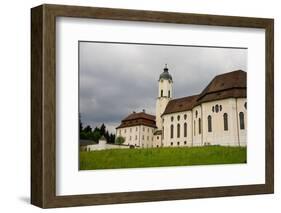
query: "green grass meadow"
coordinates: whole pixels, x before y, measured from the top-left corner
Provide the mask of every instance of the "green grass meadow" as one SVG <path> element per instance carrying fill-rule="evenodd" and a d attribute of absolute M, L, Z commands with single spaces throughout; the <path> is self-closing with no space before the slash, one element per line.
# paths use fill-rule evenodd
<path fill-rule="evenodd" d="M 246 147 L 234 147 L 212 146 L 205 146 L 203 147 L 179 147 L 155 148 L 133 149 L 114 149 L 86 152 L 80 152 L 80 156 L 79 166 L 80 170 L 110 169 L 125 168 L 134 168 L 157 167 L 180 166 L 202 165 L 227 164 L 246 163 L 247 156 L 246 155 Z"/>

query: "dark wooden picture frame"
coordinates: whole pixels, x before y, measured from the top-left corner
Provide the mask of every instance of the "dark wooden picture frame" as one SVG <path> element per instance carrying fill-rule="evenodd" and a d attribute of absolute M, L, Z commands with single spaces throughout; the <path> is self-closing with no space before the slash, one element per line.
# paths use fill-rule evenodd
<path fill-rule="evenodd" d="M 31 126 L 31 204 L 44 208 L 75 206 L 107 204 L 158 201 L 227 196 L 248 195 L 274 193 L 274 20 L 272 19 L 241 17 L 193 14 L 149 11 L 118 9 L 85 7 L 75 6 L 51 5 L 42 5 L 31 9 Z M 226 186 L 201 188 L 127 192 L 61 196 L 56 196 L 56 67 L 56 17 L 68 17 L 136 21 L 185 24 L 237 27 L 258 28 L 265 29 L 266 59 L 266 74 L 266 95 L 265 99 L 266 115 L 265 123 L 266 129 L 265 141 L 266 145 L 265 152 L 266 159 L 265 168 L 265 184 Z"/>

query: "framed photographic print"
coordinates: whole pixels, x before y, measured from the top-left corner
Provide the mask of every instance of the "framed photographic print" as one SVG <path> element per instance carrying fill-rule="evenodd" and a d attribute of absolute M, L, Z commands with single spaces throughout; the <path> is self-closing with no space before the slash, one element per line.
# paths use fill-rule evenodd
<path fill-rule="evenodd" d="M 42 5 L 31 9 L 31 72 L 32 92 L 31 191 L 31 204 L 44 208 L 170 200 L 274 193 L 274 55 L 273 19 L 192 14 L 58 5 Z"/>

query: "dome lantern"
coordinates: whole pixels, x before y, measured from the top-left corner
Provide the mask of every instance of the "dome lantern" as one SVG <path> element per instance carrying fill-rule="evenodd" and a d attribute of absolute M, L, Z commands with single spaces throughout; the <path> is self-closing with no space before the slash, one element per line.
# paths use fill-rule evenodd
<path fill-rule="evenodd" d="M 168 71 L 167 64 L 165 64 L 165 66 L 164 71 L 160 74 L 159 79 L 159 80 L 163 79 L 166 80 L 171 80 L 172 82 L 172 77 L 169 73 Z"/>

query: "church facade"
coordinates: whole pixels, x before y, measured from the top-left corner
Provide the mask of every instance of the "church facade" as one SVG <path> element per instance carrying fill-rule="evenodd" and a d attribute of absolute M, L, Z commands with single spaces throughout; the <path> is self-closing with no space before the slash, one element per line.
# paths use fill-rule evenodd
<path fill-rule="evenodd" d="M 133 112 L 121 121 L 121 123 L 116 129 L 116 136 L 122 136 L 125 140 L 125 144 L 137 147 L 167 147 L 190 146 L 219 145 L 226 146 L 247 146 L 247 84 L 246 86 L 247 77 L 246 72 L 239 70 L 230 72 L 215 76 L 202 92 L 196 95 L 179 98 L 173 98 L 173 79 L 166 66 L 158 79 L 158 93 L 156 101 L 156 115 L 151 115 L 144 112 Z"/>

